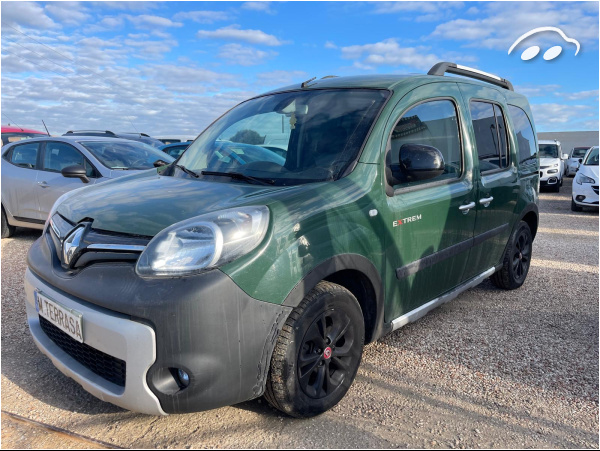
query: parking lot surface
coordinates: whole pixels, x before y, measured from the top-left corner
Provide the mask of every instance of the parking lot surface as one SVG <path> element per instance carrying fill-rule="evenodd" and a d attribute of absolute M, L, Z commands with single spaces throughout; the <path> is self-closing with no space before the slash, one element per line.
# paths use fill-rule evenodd
<path fill-rule="evenodd" d="M 96 399 L 62 374 L 37 349 L 29 335 L 25 318 L 23 281 L 27 250 L 40 233 L 19 228 L 15 237 L 2 240 L 2 299 L 1 386 L 3 447 L 49 447 L 48 434 L 74 433 L 74 447 L 98 447 L 98 443 L 140 448 L 267 447 L 446 447 L 450 448 L 495 447 L 536 447 L 598 448 L 598 254 L 598 212 L 570 212 L 571 179 L 566 179 L 560 194 L 542 192 L 540 196 L 540 228 L 534 243 L 532 267 L 522 289 L 502 292 L 487 281 L 415 322 L 366 347 L 359 373 L 347 396 L 332 410 L 316 418 L 301 421 L 284 416 L 260 399 L 207 412 L 154 418 L 129 412 Z M 39 422 L 33 427 L 24 422 L 8 424 L 10 434 L 3 431 L 11 413 Z M 53 427 L 39 433 L 44 424 Z"/>

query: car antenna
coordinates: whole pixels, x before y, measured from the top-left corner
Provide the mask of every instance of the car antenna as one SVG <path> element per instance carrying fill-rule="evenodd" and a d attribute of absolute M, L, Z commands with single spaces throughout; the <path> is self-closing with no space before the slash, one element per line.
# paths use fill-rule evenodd
<path fill-rule="evenodd" d="M 307 87 L 307 85 L 311 82 L 317 78 L 315 77 L 312 78 L 306 81 L 301 84 L 301 88 L 303 88 Z"/>
<path fill-rule="evenodd" d="M 24 132 L 24 129 L 17 124 L 13 121 L 12 122 L 11 120 L 3 111 L 2 113 L 9 121 L 9 126 L 11 121 L 12 123 L 15 125 L 22 131 Z"/>
<path fill-rule="evenodd" d="M 45 123 L 43 119 L 42 118 L 42 122 L 47 132 L 48 136 L 50 136 L 50 134 Z"/>

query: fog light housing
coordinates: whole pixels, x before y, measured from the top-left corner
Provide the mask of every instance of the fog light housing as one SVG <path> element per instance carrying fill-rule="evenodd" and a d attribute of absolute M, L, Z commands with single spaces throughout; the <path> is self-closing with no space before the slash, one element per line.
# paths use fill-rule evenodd
<path fill-rule="evenodd" d="M 583 202 L 585 200 L 585 196 L 583 195 L 577 195 L 575 199 L 575 200 L 579 202 Z"/>
<path fill-rule="evenodd" d="M 183 388 L 188 386 L 190 382 L 190 378 L 188 374 L 188 373 L 181 369 L 177 369 L 177 373 L 178 381 L 181 387 Z"/>

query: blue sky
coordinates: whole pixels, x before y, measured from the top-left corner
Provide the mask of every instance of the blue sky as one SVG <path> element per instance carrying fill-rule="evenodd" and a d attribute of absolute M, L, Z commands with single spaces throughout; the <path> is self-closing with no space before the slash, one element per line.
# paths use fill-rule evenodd
<path fill-rule="evenodd" d="M 124 2 L 1 2 L 2 30 L 2 123 L 13 122 L 23 127 L 42 129 L 43 118 L 52 133 L 61 134 L 70 129 L 110 129 L 116 131 L 142 131 L 156 136 L 175 135 L 195 136 L 224 111 L 254 94 L 318 76 L 381 73 L 424 73 L 437 61 L 452 61 L 497 74 L 512 81 L 517 91 L 528 95 L 539 131 L 598 130 L 599 47 L 598 2 Z M 530 37 L 509 56 L 508 49 L 517 38 L 534 27 L 555 26 L 582 44 L 577 57 L 573 46 L 551 31 Z M 556 44 L 564 47 L 561 56 L 549 62 L 541 58 L 544 51 Z M 537 58 L 523 62 L 519 55 L 532 44 L 543 48 Z"/>

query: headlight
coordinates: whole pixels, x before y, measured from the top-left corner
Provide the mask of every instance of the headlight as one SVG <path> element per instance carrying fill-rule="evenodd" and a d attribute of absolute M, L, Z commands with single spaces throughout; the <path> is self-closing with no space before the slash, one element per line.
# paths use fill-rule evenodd
<path fill-rule="evenodd" d="M 557 167 L 560 165 L 556 163 L 556 164 L 553 165 L 553 167 Z"/>
<path fill-rule="evenodd" d="M 581 185 L 583 183 L 587 183 L 591 184 L 595 183 L 595 180 L 582 174 L 578 174 L 576 178 L 576 182 Z"/>
<path fill-rule="evenodd" d="M 265 236 L 269 221 L 269 209 L 265 206 L 251 206 L 218 211 L 195 217 L 175 224 L 159 232 L 150 242 L 139 258 L 136 267 L 136 272 L 142 276 L 181 276 L 220 266 L 244 255 L 256 248 Z"/>
<path fill-rule="evenodd" d="M 551 169 L 547 171 L 549 175 L 550 174 L 556 173 L 559 171 L 556 169 Z"/>

